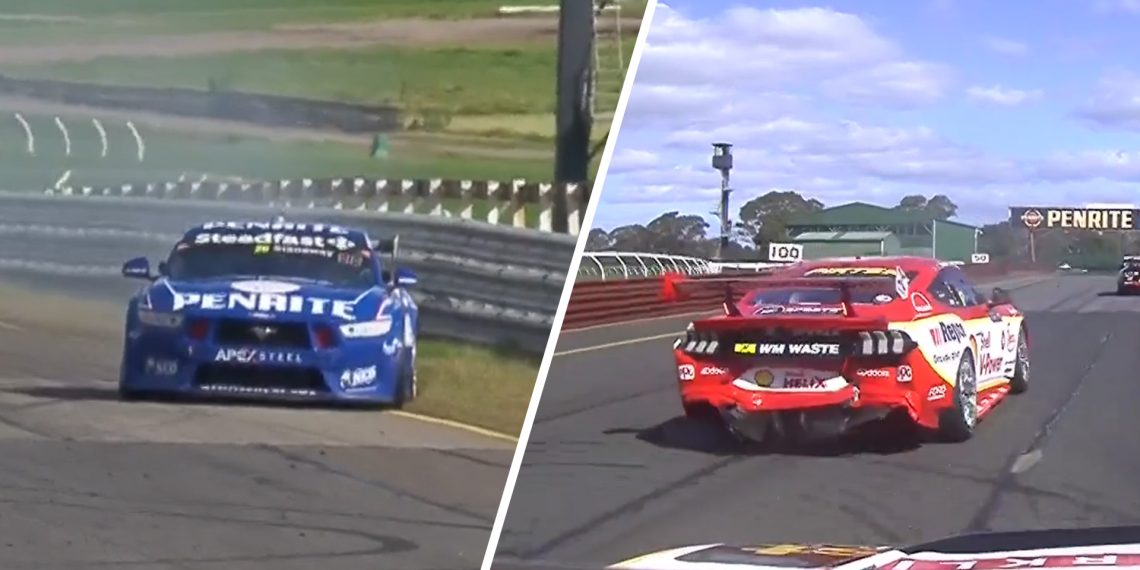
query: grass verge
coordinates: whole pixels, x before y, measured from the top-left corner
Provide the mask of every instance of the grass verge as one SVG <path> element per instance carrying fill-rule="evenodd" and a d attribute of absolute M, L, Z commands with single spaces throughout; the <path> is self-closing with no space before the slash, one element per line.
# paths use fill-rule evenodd
<path fill-rule="evenodd" d="M 419 345 L 419 361 L 420 393 L 408 410 L 414 412 L 458 421 L 516 436 L 520 433 L 527 409 L 535 384 L 540 362 L 538 357 L 505 352 L 490 348 L 425 338 Z"/>

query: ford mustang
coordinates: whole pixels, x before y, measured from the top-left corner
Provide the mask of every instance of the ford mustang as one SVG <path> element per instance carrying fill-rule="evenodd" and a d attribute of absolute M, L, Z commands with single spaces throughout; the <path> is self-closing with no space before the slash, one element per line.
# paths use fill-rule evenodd
<path fill-rule="evenodd" d="M 165 395 L 215 396 L 312 400 L 345 400 L 401 406 L 415 397 L 418 307 L 406 288 L 416 283 L 415 273 L 397 265 L 398 237 L 373 243 L 364 231 L 330 225 L 293 223 L 279 219 L 271 222 L 212 222 L 189 229 L 154 273 L 147 258 L 134 258 L 123 264 L 122 275 L 149 281 L 128 303 L 119 387 L 120 396 L 127 399 Z"/>
<path fill-rule="evenodd" d="M 750 441 L 819 439 L 841 435 L 856 427 L 889 416 L 900 416 L 948 441 L 970 439 L 977 424 L 1006 394 L 1024 392 L 1028 387 L 1030 368 L 1028 335 L 1023 316 L 1003 289 L 994 289 L 989 297 L 979 291 L 959 267 L 920 257 L 881 257 L 877 258 L 816 260 L 788 266 L 769 276 L 757 278 L 720 277 L 685 280 L 674 275 L 665 278 L 665 296 L 675 299 L 692 294 L 694 289 L 718 288 L 725 291 L 724 314 L 692 322 L 674 346 L 678 386 L 684 411 L 690 417 L 714 419 L 739 438 Z"/>

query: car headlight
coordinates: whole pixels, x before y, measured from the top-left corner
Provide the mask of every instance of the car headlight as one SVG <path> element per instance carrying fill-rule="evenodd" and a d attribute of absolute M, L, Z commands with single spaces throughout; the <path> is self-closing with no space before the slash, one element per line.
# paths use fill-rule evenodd
<path fill-rule="evenodd" d="M 340 326 L 340 330 L 343 337 L 348 338 L 367 338 L 383 336 L 389 333 L 392 327 L 392 319 L 389 317 L 382 317 L 377 320 L 345 324 Z"/>
<path fill-rule="evenodd" d="M 181 326 L 183 322 L 183 315 L 179 313 L 158 312 L 149 310 L 138 310 L 138 320 L 142 325 L 163 328 L 177 328 Z"/>

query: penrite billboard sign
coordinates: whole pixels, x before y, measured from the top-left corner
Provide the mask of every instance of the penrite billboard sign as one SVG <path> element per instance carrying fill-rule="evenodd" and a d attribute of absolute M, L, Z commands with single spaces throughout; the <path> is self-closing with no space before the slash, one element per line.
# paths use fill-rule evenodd
<path fill-rule="evenodd" d="M 1083 208 L 1061 207 L 1012 207 L 1010 211 L 1010 222 L 1013 227 L 1024 227 L 1030 229 L 1097 230 L 1107 231 L 1116 230 L 1136 230 L 1136 221 L 1140 216 L 1140 210 L 1129 208 Z"/>

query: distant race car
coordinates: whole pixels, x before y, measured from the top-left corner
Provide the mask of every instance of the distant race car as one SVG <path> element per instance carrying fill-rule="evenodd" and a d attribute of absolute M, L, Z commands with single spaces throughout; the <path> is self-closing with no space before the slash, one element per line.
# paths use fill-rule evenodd
<path fill-rule="evenodd" d="M 162 395 L 209 395 L 233 397 L 353 401 L 401 406 L 416 397 L 416 341 L 419 328 L 418 307 L 405 287 L 416 284 L 415 273 L 397 265 L 398 237 L 372 244 L 365 231 L 324 224 L 290 223 L 279 219 L 272 222 L 213 222 L 189 229 L 153 275 L 147 258 L 135 258 L 123 264 L 123 276 L 151 280 L 128 304 L 119 389 L 125 399 Z"/>
<path fill-rule="evenodd" d="M 832 437 L 895 412 L 951 442 L 971 438 L 978 420 L 1009 392 L 1020 393 L 1028 389 L 1030 369 L 1028 334 L 1022 313 L 1014 306 L 1006 291 L 995 288 L 989 298 L 979 292 L 960 268 L 931 259 L 916 257 L 882 257 L 822 260 L 797 263 L 765 278 L 725 277 L 685 280 L 672 275 L 665 280 L 665 296 L 676 299 L 695 289 L 725 289 L 724 315 L 694 321 L 674 346 L 678 384 L 685 414 L 694 418 L 714 418 L 743 440 L 762 441 L 770 437 L 798 440 Z M 735 288 L 748 289 L 740 301 L 729 291 Z"/>
<path fill-rule="evenodd" d="M 815 544 L 770 544 L 747 546 L 708 544 L 671 549 L 642 556 L 608 567 L 617 570 L 976 570 L 1012 570 L 1024 568 L 1048 568 L 1052 570 L 1140 568 L 1140 526 L 980 533 L 961 535 L 922 544 L 898 547 L 842 546 Z"/>
<path fill-rule="evenodd" d="M 1140 291 L 1140 256 L 1124 256 L 1122 260 L 1117 279 L 1117 293 L 1120 295 L 1130 295 Z"/>

